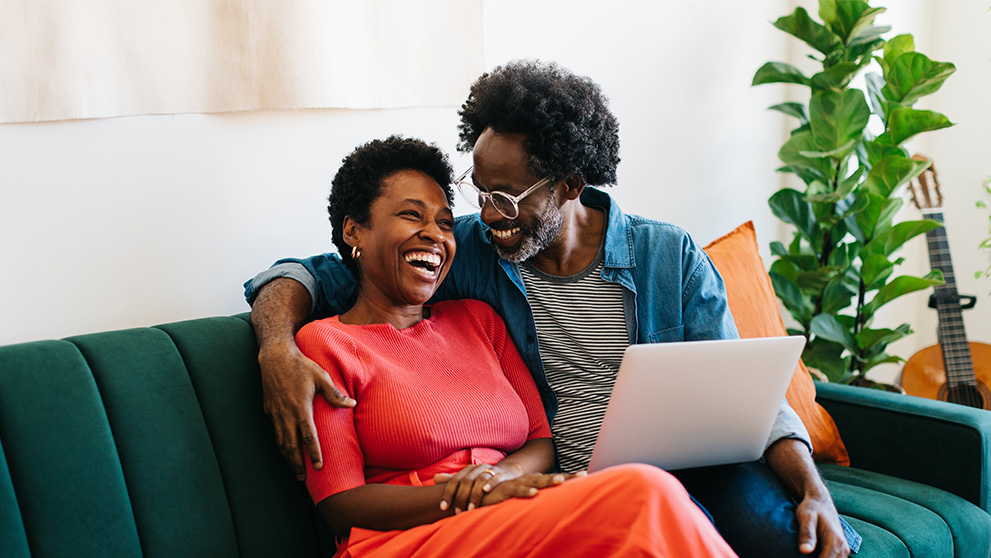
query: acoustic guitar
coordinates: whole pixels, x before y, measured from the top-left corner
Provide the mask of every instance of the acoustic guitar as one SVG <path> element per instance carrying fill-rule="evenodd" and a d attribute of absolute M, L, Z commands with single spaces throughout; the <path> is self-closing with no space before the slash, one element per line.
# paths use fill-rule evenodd
<path fill-rule="evenodd" d="M 971 296 L 960 296 L 957 291 L 945 228 L 940 227 L 926 233 L 931 268 L 941 270 L 946 284 L 936 287 L 928 305 L 938 311 L 938 344 L 920 350 L 907 361 L 902 372 L 902 386 L 908 394 L 991 410 L 991 391 L 987 388 L 991 380 L 991 345 L 968 341 L 964 326 L 962 311 L 975 305 L 976 299 Z M 944 223 L 942 210 L 942 193 L 935 170 L 931 165 L 910 187 L 912 201 L 925 217 Z M 927 160 L 917 154 L 914 159 Z"/>

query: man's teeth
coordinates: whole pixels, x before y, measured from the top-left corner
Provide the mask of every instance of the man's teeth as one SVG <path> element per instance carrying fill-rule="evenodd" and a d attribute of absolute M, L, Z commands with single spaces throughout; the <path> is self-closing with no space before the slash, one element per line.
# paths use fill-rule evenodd
<path fill-rule="evenodd" d="M 503 239 L 507 239 L 515 234 L 520 231 L 520 227 L 515 228 L 506 230 L 496 229 L 491 229 L 493 235 L 498 238 Z"/>

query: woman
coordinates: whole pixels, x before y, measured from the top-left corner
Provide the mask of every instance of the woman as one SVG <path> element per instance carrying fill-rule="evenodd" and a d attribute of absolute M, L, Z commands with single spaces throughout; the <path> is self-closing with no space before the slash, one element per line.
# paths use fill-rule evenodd
<path fill-rule="evenodd" d="M 500 318 L 487 304 L 470 300 L 426 304 L 446 275 L 454 256 L 451 169 L 441 151 L 416 140 L 393 137 L 361 146 L 347 157 L 334 179 L 328 207 L 333 229 L 333 241 L 360 284 L 356 303 L 343 314 L 306 325 L 296 336 L 301 351 L 326 369 L 338 388 L 358 402 L 353 408 L 335 409 L 318 397 L 313 413 L 320 438 L 336 441 L 319 471 L 308 463 L 307 486 L 324 519 L 343 540 L 338 556 L 734 556 L 729 548 L 677 481 L 661 470 L 643 465 L 616 467 L 589 476 L 548 474 L 555 462 L 548 423 L 535 386 Z"/>

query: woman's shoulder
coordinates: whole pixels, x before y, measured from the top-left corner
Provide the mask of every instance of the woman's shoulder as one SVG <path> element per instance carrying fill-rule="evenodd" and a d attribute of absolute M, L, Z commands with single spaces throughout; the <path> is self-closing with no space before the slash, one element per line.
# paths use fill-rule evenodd
<path fill-rule="evenodd" d="M 339 339 L 345 336 L 341 329 L 341 324 L 337 316 L 334 316 L 309 322 L 303 325 L 297 333 L 296 338 L 297 345 L 302 349 L 304 345 L 316 342 L 320 342 L 325 343 L 331 340 Z"/>

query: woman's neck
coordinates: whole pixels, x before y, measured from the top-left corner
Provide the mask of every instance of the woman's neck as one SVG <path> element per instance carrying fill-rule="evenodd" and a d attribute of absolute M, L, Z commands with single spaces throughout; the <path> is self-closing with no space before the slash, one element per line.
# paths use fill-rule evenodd
<path fill-rule="evenodd" d="M 381 324 L 387 323 L 398 329 L 403 329 L 413 326 L 427 316 L 427 312 L 422 305 L 400 305 L 375 301 L 359 292 L 358 299 L 354 305 L 340 316 L 340 321 L 347 324 L 358 325 Z"/>

